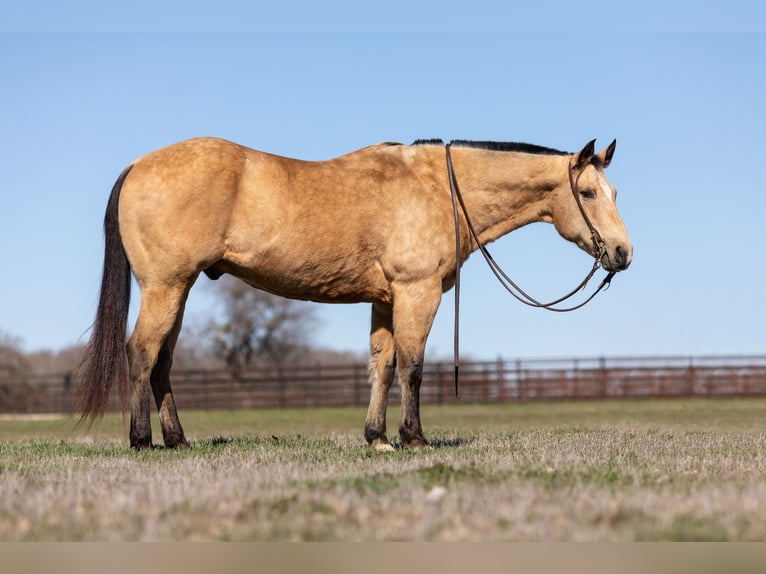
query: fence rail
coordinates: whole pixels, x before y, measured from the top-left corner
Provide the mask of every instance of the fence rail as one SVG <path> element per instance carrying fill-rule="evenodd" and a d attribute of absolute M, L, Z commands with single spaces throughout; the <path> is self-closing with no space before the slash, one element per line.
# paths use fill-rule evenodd
<path fill-rule="evenodd" d="M 456 399 L 454 391 L 454 366 L 450 363 L 435 363 L 425 367 L 420 401 L 427 403 L 519 402 L 523 401 L 714 396 L 766 396 L 766 355 L 752 356 L 636 357 L 603 357 L 566 359 L 504 360 L 462 363 L 460 373 L 460 399 Z M 226 371 L 174 371 L 172 383 L 177 404 L 182 409 L 228 409 L 258 407 L 292 407 L 366 405 L 369 397 L 366 365 L 318 365 L 285 369 L 280 372 L 274 369 L 254 369 L 235 375 Z M 0 373 L 0 413 L 67 413 L 71 411 L 72 392 L 76 382 L 71 374 L 49 375 L 13 375 Z M 398 400 L 399 388 L 395 383 L 391 390 L 391 401 Z M 110 408 L 115 411 L 118 407 L 116 397 L 112 397 Z"/>

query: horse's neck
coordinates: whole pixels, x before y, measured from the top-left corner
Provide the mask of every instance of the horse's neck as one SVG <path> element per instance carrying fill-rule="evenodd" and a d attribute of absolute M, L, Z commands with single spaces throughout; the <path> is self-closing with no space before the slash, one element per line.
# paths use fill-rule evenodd
<path fill-rule="evenodd" d="M 550 221 L 554 189 L 566 184 L 568 156 L 524 154 L 509 152 L 491 152 L 469 149 L 460 149 L 462 162 L 455 162 L 456 176 L 465 201 L 468 214 L 482 242 L 486 243 L 527 224 L 540 221 Z"/>

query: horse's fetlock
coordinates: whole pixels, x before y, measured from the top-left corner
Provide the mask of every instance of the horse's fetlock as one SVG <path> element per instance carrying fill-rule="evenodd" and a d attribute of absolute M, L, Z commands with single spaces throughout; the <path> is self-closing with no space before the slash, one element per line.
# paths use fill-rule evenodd
<path fill-rule="evenodd" d="M 147 439 L 143 438 L 139 439 L 132 437 L 130 439 L 130 447 L 137 451 L 148 449 L 152 449 L 153 446 L 151 438 Z"/>
<path fill-rule="evenodd" d="M 368 423 L 365 424 L 364 435 L 367 443 L 371 445 L 375 442 L 381 440 L 385 442 L 389 442 L 385 434 L 386 431 L 385 426 L 376 425 Z"/>
<path fill-rule="evenodd" d="M 183 433 L 173 433 L 165 436 L 163 438 L 164 443 L 167 448 L 174 449 L 182 449 L 191 448 Z"/>
<path fill-rule="evenodd" d="M 422 429 L 420 423 L 414 420 L 404 420 L 400 426 L 399 430 L 400 440 L 405 447 L 414 448 L 428 446 L 428 442 L 423 435 Z"/>

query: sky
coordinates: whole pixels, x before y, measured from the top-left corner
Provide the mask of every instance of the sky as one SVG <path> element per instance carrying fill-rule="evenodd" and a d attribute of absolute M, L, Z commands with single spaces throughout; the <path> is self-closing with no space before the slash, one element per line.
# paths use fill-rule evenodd
<path fill-rule="evenodd" d="M 595 16 L 584 27 L 568 2 L 548 26 L 545 11 L 556 3 L 536 3 L 536 11 L 490 2 L 444 9 L 434 21 L 426 4 L 365 8 L 363 3 L 336 3 L 322 12 L 224 2 L 209 16 L 193 2 L 180 14 L 139 2 L 120 13 L 109 12 L 111 3 L 59 3 L 27 2 L 0 8 L 0 254 L 0 333 L 17 338 L 25 351 L 54 350 L 86 340 L 95 311 L 103 257 L 102 220 L 108 194 L 119 172 L 139 155 L 184 139 L 204 135 L 226 138 L 263 151 L 309 160 L 329 159 L 373 143 L 428 138 L 521 141 L 575 152 L 594 137 L 600 150 L 616 137 L 618 149 L 606 174 L 619 191 L 618 206 L 634 245 L 634 263 L 585 309 L 564 315 L 524 308 L 504 292 L 477 253 L 462 267 L 461 346 L 464 357 L 480 359 L 585 356 L 743 354 L 766 353 L 763 304 L 766 134 L 766 36 L 758 29 L 766 8 L 709 3 L 692 10 L 673 7 L 612 8 L 609 17 Z M 537 224 L 513 232 L 490 246 L 493 256 L 527 291 L 550 299 L 572 288 L 590 270 L 591 258 L 558 236 L 551 225 Z M 316 345 L 365 354 L 369 329 L 369 305 L 316 305 L 319 320 L 310 337 Z M 453 292 L 446 293 L 429 339 L 428 357 L 449 358 L 452 348 Z M 191 292 L 184 328 L 199 329 L 215 307 L 204 277 Z"/>

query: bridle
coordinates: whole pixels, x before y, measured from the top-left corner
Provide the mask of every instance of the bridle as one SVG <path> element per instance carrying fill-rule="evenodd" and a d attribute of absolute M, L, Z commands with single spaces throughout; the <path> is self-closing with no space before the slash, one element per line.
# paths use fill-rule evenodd
<path fill-rule="evenodd" d="M 525 292 L 504 272 L 481 242 L 468 214 L 454 171 L 450 150 L 452 142 L 445 145 L 447 167 L 452 200 L 455 229 L 455 245 L 456 261 L 454 347 L 455 377 L 455 394 L 459 398 L 459 312 L 461 256 L 459 204 L 471 235 L 493 273 L 504 288 L 516 299 L 526 305 L 555 312 L 570 312 L 581 308 L 590 302 L 597 294 L 610 285 L 615 272 L 609 272 L 592 294 L 583 301 L 571 307 L 557 307 L 557 305 L 567 300 L 586 287 L 591 278 L 601 266 L 601 260 L 605 253 L 605 243 L 601 235 L 591 221 L 582 204 L 577 184 L 580 174 L 576 178 L 574 174 L 575 169 L 570 158 L 568 166 L 568 176 L 570 187 L 579 210 L 590 232 L 595 254 L 592 268 L 580 284 L 567 294 L 553 301 L 542 303 Z"/>

